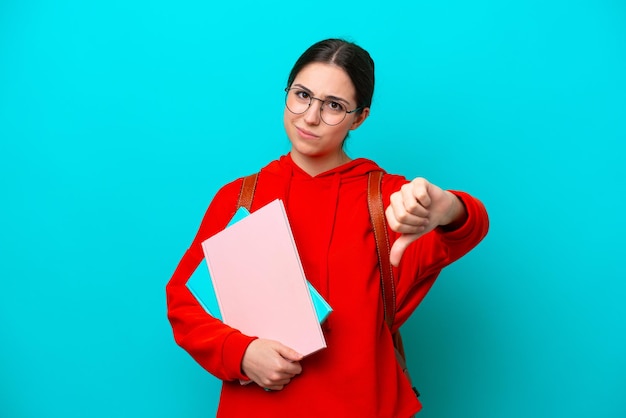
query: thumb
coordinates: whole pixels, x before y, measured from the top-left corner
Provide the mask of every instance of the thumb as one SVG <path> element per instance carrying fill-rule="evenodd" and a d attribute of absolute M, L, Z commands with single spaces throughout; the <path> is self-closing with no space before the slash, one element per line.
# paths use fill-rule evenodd
<path fill-rule="evenodd" d="M 279 354 L 284 358 L 289 361 L 296 362 L 302 360 L 303 356 L 299 353 L 292 349 L 284 345 L 279 343 L 275 348 L 278 353 Z"/>
<path fill-rule="evenodd" d="M 406 249 L 410 244 L 421 236 L 421 234 L 403 234 L 395 241 L 390 250 L 390 261 L 393 266 L 397 267 Z"/>

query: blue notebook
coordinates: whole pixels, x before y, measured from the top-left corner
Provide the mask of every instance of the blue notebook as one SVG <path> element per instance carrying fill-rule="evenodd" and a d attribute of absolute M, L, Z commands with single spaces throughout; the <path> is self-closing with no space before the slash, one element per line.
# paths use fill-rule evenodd
<path fill-rule="evenodd" d="M 206 261 L 203 260 L 187 282 L 187 286 L 191 292 L 201 305 L 209 314 L 218 319 L 222 320 L 222 318 L 213 286 Z M 307 280 L 307 283 L 316 314 L 320 323 L 324 321 L 333 310 L 329 305 L 311 284 Z M 245 208 L 239 208 L 227 226 L 232 225 L 250 214 Z"/>

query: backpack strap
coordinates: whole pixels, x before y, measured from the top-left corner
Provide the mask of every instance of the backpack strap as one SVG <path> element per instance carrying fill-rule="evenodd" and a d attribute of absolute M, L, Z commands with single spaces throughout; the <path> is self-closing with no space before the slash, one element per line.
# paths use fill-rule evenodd
<path fill-rule="evenodd" d="M 379 261 L 379 267 L 381 275 L 381 284 L 385 321 L 391 331 L 395 319 L 396 303 L 395 283 L 393 277 L 393 272 L 389 257 L 390 249 L 389 241 L 384 214 L 384 208 L 382 194 L 382 183 L 383 171 L 375 171 L 369 173 L 368 180 L 368 207 L 375 237 L 377 253 Z M 403 372 L 409 381 L 416 396 L 419 397 L 420 393 L 413 384 L 408 369 L 402 338 L 399 330 L 395 330 L 392 334 L 393 343 L 395 350 L 396 358 Z"/>
<path fill-rule="evenodd" d="M 254 173 L 243 178 L 242 188 L 241 189 L 238 202 L 237 207 L 243 207 L 249 211 L 250 211 L 253 199 L 258 177 L 258 173 Z"/>
<path fill-rule="evenodd" d="M 396 302 L 395 286 L 393 278 L 393 272 L 389 256 L 390 248 L 386 225 L 384 217 L 384 209 L 382 195 L 382 179 L 383 175 L 382 171 L 374 171 L 369 173 L 368 178 L 368 207 L 375 237 L 381 277 L 381 285 L 383 300 L 385 321 L 391 330 L 395 318 Z"/>

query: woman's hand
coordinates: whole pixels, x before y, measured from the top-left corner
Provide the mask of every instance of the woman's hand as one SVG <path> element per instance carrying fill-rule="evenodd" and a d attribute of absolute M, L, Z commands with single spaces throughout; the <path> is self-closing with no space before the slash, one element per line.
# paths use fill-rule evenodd
<path fill-rule="evenodd" d="M 248 347 L 244 354 L 242 362 L 242 370 L 246 376 L 263 388 L 273 390 L 281 390 L 290 382 L 292 378 L 301 373 L 302 369 L 299 362 L 303 356 L 290 348 L 276 341 L 264 339 L 255 339 Z"/>
<path fill-rule="evenodd" d="M 462 223 L 467 216 L 464 205 L 454 194 L 444 190 L 422 178 L 417 178 L 409 183 L 403 185 L 400 190 L 390 195 L 390 204 L 385 213 L 390 228 L 394 231 L 402 234 L 394 243 L 390 252 L 390 260 L 393 266 L 398 266 L 401 258 L 408 245 L 419 238 L 437 227 L 454 223 Z"/>

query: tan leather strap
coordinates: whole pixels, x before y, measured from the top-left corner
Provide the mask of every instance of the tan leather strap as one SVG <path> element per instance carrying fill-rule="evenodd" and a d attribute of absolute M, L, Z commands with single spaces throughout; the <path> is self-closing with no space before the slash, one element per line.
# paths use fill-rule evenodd
<path fill-rule="evenodd" d="M 381 287 L 382 291 L 385 320 L 391 330 L 395 317 L 396 303 L 395 287 L 392 268 L 389 257 L 390 247 L 384 215 L 384 208 L 382 196 L 382 183 L 383 171 L 374 171 L 369 173 L 368 182 L 368 207 L 375 237 L 381 277 Z"/>
<path fill-rule="evenodd" d="M 238 207 L 243 207 L 250 211 L 253 199 L 257 181 L 258 177 L 258 173 L 255 173 L 248 176 L 244 177 L 240 194 L 238 202 Z"/>
<path fill-rule="evenodd" d="M 389 257 L 390 251 L 390 247 L 384 215 L 384 208 L 382 196 L 382 181 L 383 173 L 379 171 L 369 173 L 368 184 L 368 206 L 374 231 L 381 275 L 381 287 L 383 295 L 383 299 L 385 322 L 391 331 L 395 318 L 396 304 L 395 283 L 393 277 L 393 272 Z M 416 397 L 420 396 L 419 391 L 413 385 L 406 362 L 406 358 L 401 335 L 398 329 L 392 335 L 396 358 L 403 372 L 411 385 Z"/>

